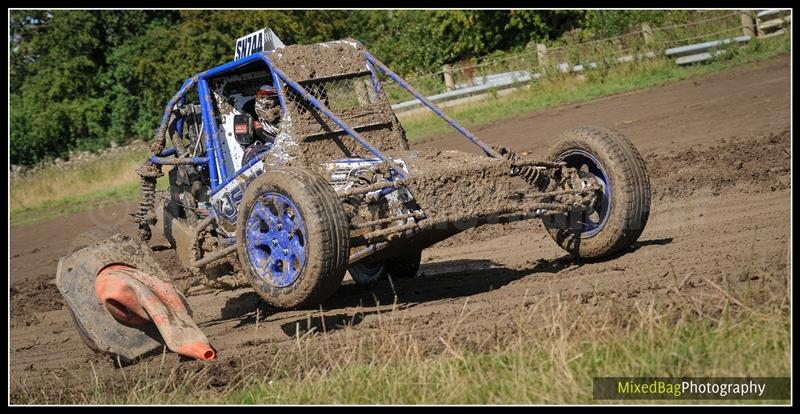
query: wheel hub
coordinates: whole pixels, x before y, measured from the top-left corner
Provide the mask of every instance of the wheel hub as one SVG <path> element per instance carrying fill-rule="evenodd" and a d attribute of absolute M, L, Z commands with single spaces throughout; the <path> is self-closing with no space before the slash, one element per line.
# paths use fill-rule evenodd
<path fill-rule="evenodd" d="M 609 184 L 609 176 L 597 158 L 592 154 L 586 151 L 577 149 L 564 153 L 558 159 L 567 163 L 562 172 L 563 188 L 577 190 L 595 187 L 597 190 L 579 194 L 572 194 L 559 201 L 566 204 L 570 204 L 576 207 L 570 215 L 571 227 L 580 232 L 582 238 L 592 237 L 601 231 L 608 218 L 611 206 L 611 188 Z"/>
<path fill-rule="evenodd" d="M 282 194 L 268 192 L 261 196 L 250 211 L 247 221 L 246 246 L 251 264 L 258 276 L 271 285 L 278 287 L 285 287 L 295 282 L 301 273 L 305 265 L 307 257 L 306 241 L 307 236 L 305 223 L 299 210 L 291 199 Z"/>

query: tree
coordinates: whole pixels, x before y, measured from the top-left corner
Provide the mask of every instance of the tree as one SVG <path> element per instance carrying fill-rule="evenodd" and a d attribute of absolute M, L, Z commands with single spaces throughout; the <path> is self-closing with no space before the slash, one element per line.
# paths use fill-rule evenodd
<path fill-rule="evenodd" d="M 441 65 L 524 48 L 529 43 L 558 38 L 571 29 L 584 28 L 589 35 L 612 35 L 621 33 L 647 20 L 654 24 L 682 19 L 691 12 L 535 10 L 295 10 L 222 11 L 206 10 L 164 11 L 13 10 L 9 13 L 11 156 L 12 163 L 33 163 L 45 157 L 62 155 L 72 148 L 100 148 L 112 141 L 123 142 L 132 137 L 151 137 L 160 120 L 165 103 L 187 77 L 232 59 L 235 38 L 265 27 L 271 27 L 286 44 L 305 44 L 344 38 L 355 38 L 365 44 L 375 55 L 403 76 L 441 70 Z"/>

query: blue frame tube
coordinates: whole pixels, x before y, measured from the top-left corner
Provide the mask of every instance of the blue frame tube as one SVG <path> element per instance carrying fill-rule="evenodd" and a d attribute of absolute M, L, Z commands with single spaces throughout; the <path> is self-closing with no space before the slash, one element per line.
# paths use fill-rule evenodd
<path fill-rule="evenodd" d="M 262 60 L 267 66 L 270 71 L 271 75 L 273 79 L 273 87 L 278 95 L 279 102 L 283 113 L 287 113 L 287 109 L 285 99 L 285 95 L 286 94 L 282 93 L 283 89 L 279 76 L 277 75 L 271 62 L 263 51 L 261 55 Z"/>
<path fill-rule="evenodd" d="M 372 63 L 376 66 L 385 74 L 393 80 L 419 100 L 436 114 L 443 119 L 471 142 L 478 146 L 488 155 L 495 158 L 503 158 L 502 155 L 483 142 L 459 124 L 453 119 L 446 115 L 441 109 L 436 106 L 386 66 L 365 50 L 364 54 L 368 62 Z"/>
<path fill-rule="evenodd" d="M 153 155 L 149 159 L 153 164 L 164 165 L 173 165 L 177 164 L 173 161 L 180 160 L 184 159 L 167 159 L 164 157 L 160 157 Z M 208 164 L 208 158 L 204 157 L 196 157 L 190 159 L 190 162 L 183 162 L 179 164 L 205 165 Z"/>
<path fill-rule="evenodd" d="M 158 155 L 158 157 L 165 157 L 176 154 L 177 150 L 177 148 L 173 146 L 173 147 L 168 148 L 161 151 Z"/>
<path fill-rule="evenodd" d="M 262 53 L 258 53 L 249 55 L 238 60 L 232 61 L 200 73 L 196 76 L 203 79 L 207 79 L 247 64 L 257 60 L 263 60 Z"/>
<path fill-rule="evenodd" d="M 180 141 L 182 147 L 183 143 L 183 117 L 181 116 L 177 121 L 176 127 L 176 131 Z M 177 103 L 180 107 L 181 106 L 185 103 L 185 95 L 182 95 L 179 99 Z"/>
<path fill-rule="evenodd" d="M 207 79 L 224 73 L 255 61 L 259 60 L 265 63 L 270 70 L 273 78 L 273 86 L 278 94 L 280 103 L 283 110 L 286 110 L 284 98 L 280 93 L 281 87 L 279 80 L 274 71 L 274 68 L 269 59 L 266 52 L 260 52 L 242 58 L 238 60 L 227 63 L 200 73 L 197 76 L 202 79 Z"/>
<path fill-rule="evenodd" d="M 165 128 L 174 107 L 185 95 L 194 85 L 197 81 L 199 79 L 195 76 L 184 81 L 184 82 L 179 90 L 170 100 L 166 106 L 159 126 L 159 130 Z"/>
<path fill-rule="evenodd" d="M 235 177 L 244 169 L 239 170 L 232 176 L 228 176 L 222 153 L 221 143 L 217 134 L 217 126 L 213 116 L 214 112 L 208 85 L 207 79 L 230 71 L 255 61 L 263 61 L 270 70 L 273 80 L 273 86 L 278 94 L 280 104 L 284 113 L 286 109 L 284 96 L 280 93 L 282 88 L 274 69 L 265 52 L 250 55 L 238 60 L 227 63 L 200 73 L 196 75 L 199 79 L 198 88 L 207 144 L 210 138 L 211 146 L 207 146 L 206 154 L 209 161 L 209 170 L 214 171 L 216 165 L 215 177 L 211 176 L 212 194 L 216 192 L 231 180 L 229 179 Z"/>
<path fill-rule="evenodd" d="M 216 131 L 216 123 L 213 118 L 214 113 L 208 86 L 207 78 L 220 74 L 257 60 L 264 61 L 271 70 L 272 66 L 264 54 L 254 54 L 238 60 L 216 67 L 185 80 L 179 90 L 166 105 L 159 129 L 165 128 L 173 109 L 176 104 L 184 102 L 185 96 L 191 88 L 197 85 L 201 109 L 201 115 L 205 132 L 205 147 L 206 157 L 197 157 L 192 159 L 194 164 L 206 164 L 209 170 L 212 191 L 216 191 L 221 183 L 227 181 L 227 172 L 223 160 L 220 143 Z M 152 156 L 149 160 L 156 164 L 162 165 L 163 161 L 158 158 L 175 154 L 176 150 L 174 147 Z M 281 87 L 273 70 L 272 74 L 275 85 L 276 91 L 280 93 Z M 177 129 L 182 138 L 182 130 L 183 122 L 179 119 Z M 283 96 L 279 95 L 281 105 L 285 111 L 285 104 Z"/>
<path fill-rule="evenodd" d="M 204 86 L 205 95 L 200 97 L 201 105 L 205 102 L 207 106 L 203 113 L 207 113 L 207 117 L 209 121 L 210 136 L 213 141 L 213 150 L 215 162 L 219 170 L 218 179 L 221 183 L 226 180 L 228 176 L 223 156 L 220 138 L 217 133 L 217 124 L 214 118 L 214 107 L 212 99 L 212 95 L 209 90 L 207 80 L 201 77 L 200 83 Z"/>
<path fill-rule="evenodd" d="M 374 66 L 371 62 L 367 61 L 367 66 L 371 73 L 371 79 L 373 88 L 377 95 L 380 96 L 382 91 L 378 77 L 376 72 L 375 71 Z"/>
<path fill-rule="evenodd" d="M 210 111 L 212 111 L 207 81 L 201 78 L 198 83 L 198 93 L 200 97 L 201 110 L 202 114 L 203 124 L 205 132 L 205 147 L 208 163 L 209 172 L 212 191 L 215 191 L 221 180 L 218 174 L 218 162 L 216 156 L 215 140 L 216 136 L 216 126 Z"/>
<path fill-rule="evenodd" d="M 279 78 L 272 69 L 270 69 L 273 79 L 273 87 L 278 95 L 279 103 L 281 107 L 283 113 L 287 113 L 287 109 L 285 99 L 285 95 L 281 92 L 283 89 Z"/>
<path fill-rule="evenodd" d="M 267 151 L 264 151 L 257 154 L 237 171 L 232 175 L 228 177 L 225 181 L 219 184 L 216 188 L 211 190 L 211 196 L 215 195 L 215 194 L 221 190 L 228 184 L 253 165 L 262 160 L 261 159 L 260 156 L 264 154 Z"/>
<path fill-rule="evenodd" d="M 335 115 L 323 104 L 296 82 L 292 80 L 277 68 L 273 68 L 273 72 L 277 74 L 285 83 L 297 92 L 305 99 L 309 101 L 314 107 L 325 115 L 333 122 L 354 139 L 358 143 L 376 157 L 387 164 L 403 178 L 407 178 L 407 173 L 395 163 L 386 157 L 377 149 L 368 144 L 359 134 Z"/>

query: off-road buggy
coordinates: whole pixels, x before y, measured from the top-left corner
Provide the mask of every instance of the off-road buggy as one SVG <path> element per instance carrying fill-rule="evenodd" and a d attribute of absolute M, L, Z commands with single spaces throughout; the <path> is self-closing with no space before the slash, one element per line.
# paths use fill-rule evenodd
<path fill-rule="evenodd" d="M 152 225 L 159 221 L 185 267 L 214 273 L 212 264 L 232 253 L 237 255 L 240 268 L 258 294 L 271 305 L 286 308 L 316 305 L 335 293 L 348 270 L 357 283 L 369 283 L 388 275 L 406 279 L 416 275 L 423 249 L 464 230 L 484 224 L 539 218 L 557 244 L 577 258 L 602 258 L 618 253 L 633 243 L 645 228 L 650 208 L 650 189 L 644 162 L 630 141 L 615 131 L 588 126 L 565 132 L 554 144 L 547 159 L 539 161 L 525 159 L 504 147 L 489 147 L 430 102 L 353 39 L 258 52 L 192 76 L 169 101 L 151 149 L 153 154 L 140 169 L 141 195 L 137 219 L 142 240 L 149 240 Z M 412 151 L 382 87 L 382 77 L 398 84 L 478 147 L 485 156 L 455 151 Z M 157 203 L 155 187 L 164 165 L 169 165 L 169 198 Z"/>
<path fill-rule="evenodd" d="M 278 308 L 313 307 L 334 294 L 348 271 L 356 283 L 369 284 L 387 276 L 410 279 L 417 274 L 423 249 L 467 229 L 487 224 L 540 218 L 556 244 L 579 259 L 596 259 L 618 254 L 637 240 L 646 225 L 650 207 L 650 188 L 644 162 L 630 141 L 615 131 L 593 127 L 574 128 L 557 139 L 546 160 L 528 160 L 506 148 L 487 146 L 428 100 L 352 39 L 310 45 L 281 47 L 251 54 L 190 77 L 168 103 L 151 147 L 152 155 L 137 171 L 141 178 L 141 192 L 136 216 L 141 242 L 122 234 L 90 243 L 60 261 L 56 284 L 67 300 L 83 339 L 93 349 L 131 359 L 160 348 L 161 343 L 152 327 L 145 330 L 123 323 L 131 318 L 130 309 L 148 303 L 169 314 L 168 309 L 151 300 L 160 293 L 140 284 L 164 285 L 133 270 L 142 270 L 170 282 L 145 245 L 156 222 L 175 249 L 181 264 L 210 283 L 228 274 L 241 274 L 266 302 Z M 383 88 L 384 81 L 395 82 L 479 148 L 480 154 L 439 150 L 412 151 Z M 187 320 L 188 306 L 179 291 L 161 299 L 178 311 L 176 319 Z M 198 332 L 183 322 L 159 327 L 162 337 L 185 338 L 180 332 Z M 169 165 L 167 195 L 157 198 L 156 183 Z M 116 301 L 121 297 L 131 301 L 127 310 Z M 100 277 L 111 291 L 100 292 Z M 244 45 L 236 53 L 252 49 Z"/>

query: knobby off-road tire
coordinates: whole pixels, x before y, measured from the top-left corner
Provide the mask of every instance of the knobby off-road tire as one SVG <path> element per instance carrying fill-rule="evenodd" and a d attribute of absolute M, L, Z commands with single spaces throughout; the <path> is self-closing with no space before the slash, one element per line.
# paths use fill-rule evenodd
<path fill-rule="evenodd" d="M 108 226 L 99 226 L 80 234 L 74 239 L 70 245 L 67 256 L 77 251 L 87 247 L 97 242 L 108 238 L 116 234 L 122 232 L 117 224 Z M 73 323 L 82 341 L 91 349 L 96 349 L 97 346 L 87 333 L 85 328 L 75 315 L 74 311 L 70 308 L 70 315 Z"/>
<path fill-rule="evenodd" d="M 382 260 L 382 261 L 367 263 L 361 263 L 353 265 L 348 269 L 348 271 L 352 279 L 359 285 L 370 285 L 378 281 L 386 278 L 387 274 L 387 268 L 386 261 Z"/>
<path fill-rule="evenodd" d="M 649 217 L 651 198 L 650 185 L 644 161 L 634 145 L 623 135 L 615 131 L 598 127 L 581 127 L 563 133 L 551 148 L 548 159 L 555 161 L 583 159 L 594 157 L 606 178 L 606 185 L 610 187 L 610 200 L 603 224 L 588 232 L 578 229 L 574 216 L 568 219 L 566 215 L 543 216 L 543 223 L 550 235 L 562 249 L 581 258 L 596 259 L 606 257 L 618 253 L 636 241 L 643 231 Z"/>
<path fill-rule="evenodd" d="M 418 272 L 421 260 L 421 250 L 416 250 L 409 253 L 396 257 L 376 262 L 352 265 L 348 270 L 351 276 L 355 282 L 361 285 L 370 285 L 389 276 L 396 278 L 402 278 L 407 279 L 414 278 Z"/>
<path fill-rule="evenodd" d="M 420 250 L 416 250 L 404 255 L 392 258 L 386 260 L 387 271 L 390 276 L 396 278 L 404 278 L 409 279 L 415 277 L 419 271 L 422 251 Z"/>
<path fill-rule="evenodd" d="M 349 253 L 349 223 L 341 204 L 333 189 L 322 177 L 301 169 L 283 168 L 270 171 L 256 178 L 248 185 L 238 213 L 236 232 L 238 258 L 246 275 L 255 291 L 268 303 L 279 308 L 299 308 L 315 306 L 330 297 L 340 285 L 348 265 Z M 257 266 L 251 259 L 247 231 L 248 219 L 257 203 L 265 201 L 276 194 L 287 199 L 297 209 L 304 224 L 305 235 L 303 242 L 305 261 L 296 276 L 290 283 L 283 285 L 270 278 L 270 270 Z"/>

